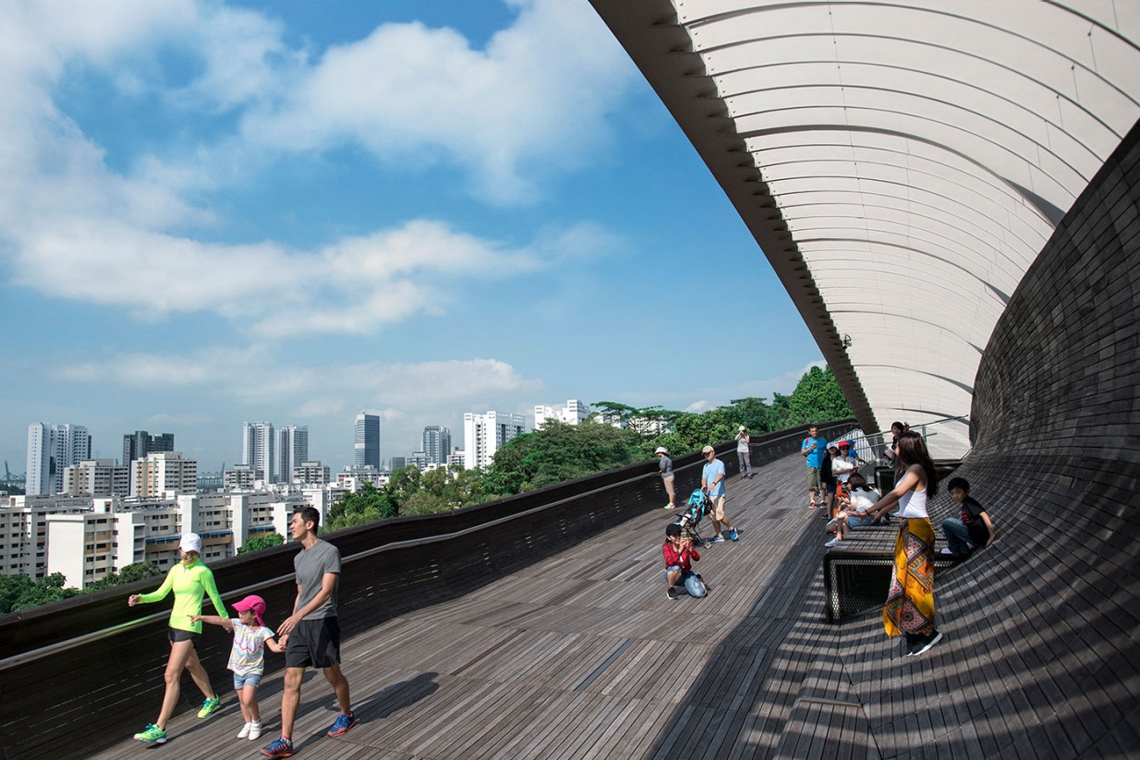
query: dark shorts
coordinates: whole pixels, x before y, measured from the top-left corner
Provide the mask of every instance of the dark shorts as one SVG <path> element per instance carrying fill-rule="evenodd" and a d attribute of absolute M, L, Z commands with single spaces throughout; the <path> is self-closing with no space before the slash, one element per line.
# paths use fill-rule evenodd
<path fill-rule="evenodd" d="M 182 641 L 190 641 L 196 651 L 201 634 L 179 629 L 172 628 L 168 628 L 168 639 L 171 644 Z"/>
<path fill-rule="evenodd" d="M 340 662 L 340 631 L 337 617 L 327 617 L 314 620 L 302 620 L 289 635 L 285 654 L 287 668 L 304 667 L 328 668 Z"/>

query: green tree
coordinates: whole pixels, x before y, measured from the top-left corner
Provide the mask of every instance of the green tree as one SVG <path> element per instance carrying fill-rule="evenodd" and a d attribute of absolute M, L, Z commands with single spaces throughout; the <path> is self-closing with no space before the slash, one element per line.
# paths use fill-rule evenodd
<path fill-rule="evenodd" d="M 237 554 L 246 554 L 284 544 L 285 537 L 275 532 L 268 534 L 264 534 L 248 538 L 245 542 L 238 550 Z"/>
<path fill-rule="evenodd" d="M 467 470 L 459 466 L 453 465 L 448 467 L 439 467 L 421 474 L 418 483 L 419 489 L 408 496 L 401 506 L 401 514 L 410 515 L 425 514 L 449 511 L 484 501 L 482 474 L 475 470 Z"/>
<path fill-rule="evenodd" d="M 83 589 L 82 594 L 90 593 L 107 588 L 127 584 L 141 579 L 163 575 L 163 571 L 154 563 L 147 562 L 127 565 L 117 572 L 113 572 Z"/>
<path fill-rule="evenodd" d="M 393 517 L 398 514 L 398 503 L 394 501 L 387 487 L 379 491 L 370 483 L 365 483 L 359 491 L 346 493 L 330 508 L 326 528 L 331 531 Z"/>
<path fill-rule="evenodd" d="M 516 437 L 499 448 L 483 481 L 484 493 L 500 496 L 512 495 L 623 466 L 645 459 L 641 437 L 636 432 L 594 422 L 575 426 L 551 420 L 540 430 Z"/>
<path fill-rule="evenodd" d="M 33 585 L 32 580 L 26 575 L 0 575 L 0 614 L 6 614 L 12 611 L 21 598 L 29 593 Z"/>
<path fill-rule="evenodd" d="M 53 573 L 38 581 L 32 582 L 25 576 L 3 576 L 18 579 L 1 586 L 0 596 L 8 606 L 0 612 L 14 612 L 73 597 L 80 593 L 78 589 L 71 587 L 65 587 L 66 579 L 62 573 Z"/>
<path fill-rule="evenodd" d="M 817 366 L 811 368 L 800 380 L 789 400 L 784 427 L 842 419 L 853 416 L 853 412 L 839 387 L 837 380 L 829 367 L 821 368 Z"/>

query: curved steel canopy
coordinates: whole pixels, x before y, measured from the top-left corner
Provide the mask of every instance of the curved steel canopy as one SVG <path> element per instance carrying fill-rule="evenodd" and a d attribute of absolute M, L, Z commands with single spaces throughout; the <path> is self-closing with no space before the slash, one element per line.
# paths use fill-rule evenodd
<path fill-rule="evenodd" d="M 969 415 L 975 371 L 995 325 L 1021 278 L 1064 215 L 1140 115 L 1140 0 L 590 0 L 659 94 L 728 195 L 787 289 L 867 431 L 882 429 L 898 418 L 917 424 Z M 965 423 L 945 425 L 930 443 L 938 455 L 960 455 L 970 446 Z"/>

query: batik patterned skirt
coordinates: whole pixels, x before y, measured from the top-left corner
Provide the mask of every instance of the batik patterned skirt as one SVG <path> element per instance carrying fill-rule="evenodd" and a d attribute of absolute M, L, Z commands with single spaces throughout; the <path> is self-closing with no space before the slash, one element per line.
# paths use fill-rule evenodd
<path fill-rule="evenodd" d="M 883 620 L 887 636 L 894 637 L 903 633 L 925 635 L 934 630 L 934 599 L 933 595 L 935 538 L 932 524 L 928 518 L 900 519 L 900 530 L 896 541 L 895 556 L 888 598 L 884 607 Z"/>

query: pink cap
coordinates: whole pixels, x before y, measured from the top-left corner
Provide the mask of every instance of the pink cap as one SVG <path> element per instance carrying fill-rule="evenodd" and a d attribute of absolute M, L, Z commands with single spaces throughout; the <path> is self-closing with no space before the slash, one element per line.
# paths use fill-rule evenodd
<path fill-rule="evenodd" d="M 264 601 L 260 596 L 254 595 L 250 595 L 232 605 L 233 609 L 238 612 L 249 610 L 253 612 L 259 625 L 264 625 L 263 616 L 266 610 L 266 605 Z"/>

